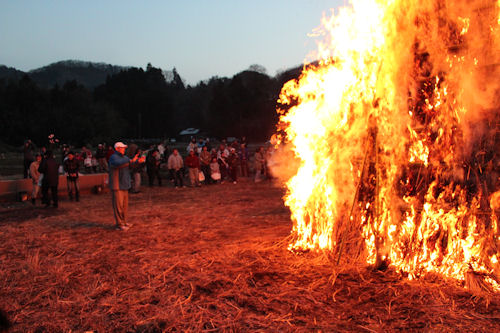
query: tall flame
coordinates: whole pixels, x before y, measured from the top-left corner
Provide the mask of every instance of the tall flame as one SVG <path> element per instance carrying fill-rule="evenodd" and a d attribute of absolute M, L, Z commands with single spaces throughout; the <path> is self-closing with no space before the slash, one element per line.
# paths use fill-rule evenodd
<path fill-rule="evenodd" d="M 380 266 L 387 263 L 414 278 L 430 271 L 463 280 L 469 272 L 481 274 L 497 289 L 500 282 L 498 218 L 487 203 L 489 192 L 498 191 L 497 179 L 490 179 L 498 153 L 498 144 L 489 133 L 499 115 L 500 1 L 432 0 L 350 0 L 350 6 L 341 8 L 336 15 L 323 19 L 322 30 L 325 40 L 318 48 L 318 61 L 305 66 L 300 78 L 284 84 L 279 99 L 280 109 L 279 142 L 287 144 L 298 162 L 296 173 L 286 181 L 288 190 L 284 200 L 292 213 L 294 241 L 289 245 L 292 250 L 332 250 L 339 260 L 362 260 Z"/>

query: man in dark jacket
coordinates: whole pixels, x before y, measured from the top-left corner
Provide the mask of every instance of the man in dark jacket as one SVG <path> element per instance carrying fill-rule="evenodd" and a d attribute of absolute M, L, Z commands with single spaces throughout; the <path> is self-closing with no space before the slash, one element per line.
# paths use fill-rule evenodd
<path fill-rule="evenodd" d="M 58 164 L 54 158 L 52 151 L 48 150 L 45 154 L 45 157 L 42 161 L 38 169 L 41 174 L 43 174 L 42 183 L 42 203 L 45 204 L 45 207 L 49 207 L 51 201 L 48 195 L 49 188 L 51 193 L 53 207 L 58 208 L 58 183 L 59 179 L 58 168 Z"/>
<path fill-rule="evenodd" d="M 229 166 L 229 172 L 231 179 L 235 185 L 237 182 L 237 172 L 239 165 L 239 158 L 236 152 L 235 148 L 230 147 L 230 154 L 228 158 L 227 157 L 227 162 Z"/>
<path fill-rule="evenodd" d="M 146 159 L 146 165 L 149 182 L 149 186 L 153 186 L 155 178 L 159 179 L 158 180 L 158 185 L 161 186 L 162 184 L 162 180 L 159 172 L 160 160 L 158 154 L 160 153 L 156 149 L 149 152 Z"/>
<path fill-rule="evenodd" d="M 27 140 L 24 144 L 23 148 L 24 166 L 24 178 L 28 178 L 28 172 L 31 164 L 34 160 L 33 152 L 34 150 L 34 146 L 31 140 Z"/>
<path fill-rule="evenodd" d="M 75 194 L 75 199 L 78 203 L 79 199 L 79 168 L 80 166 L 78 161 L 75 157 L 73 151 L 69 151 L 67 157 L 64 161 L 64 169 L 67 175 L 67 185 L 68 193 L 70 200 L 73 200 L 73 191 Z"/>

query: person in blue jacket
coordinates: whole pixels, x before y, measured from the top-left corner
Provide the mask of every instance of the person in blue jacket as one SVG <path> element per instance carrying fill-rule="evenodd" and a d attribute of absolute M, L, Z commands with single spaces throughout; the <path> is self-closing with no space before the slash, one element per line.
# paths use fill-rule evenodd
<path fill-rule="evenodd" d="M 125 151 L 128 146 L 122 142 L 116 142 L 114 146 L 115 150 L 114 154 L 109 158 L 109 186 L 112 193 L 112 202 L 116 227 L 119 230 L 128 230 L 131 226 L 131 224 L 127 224 L 126 218 L 128 207 L 128 193 L 131 186 L 130 171 L 129 166 L 131 162 L 133 163 L 137 162 L 138 156 L 136 156 L 131 160 L 125 155 Z"/>

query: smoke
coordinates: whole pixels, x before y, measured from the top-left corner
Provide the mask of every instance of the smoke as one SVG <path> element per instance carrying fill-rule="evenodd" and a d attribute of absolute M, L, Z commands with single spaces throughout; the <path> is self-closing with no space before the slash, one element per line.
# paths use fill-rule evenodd
<path fill-rule="evenodd" d="M 269 167 L 273 177 L 277 178 L 279 183 L 285 183 L 289 180 L 296 174 L 298 170 L 300 165 L 300 161 L 295 155 L 293 151 L 293 146 L 290 144 L 284 144 L 284 143 L 277 146 L 276 149 L 268 162 Z"/>

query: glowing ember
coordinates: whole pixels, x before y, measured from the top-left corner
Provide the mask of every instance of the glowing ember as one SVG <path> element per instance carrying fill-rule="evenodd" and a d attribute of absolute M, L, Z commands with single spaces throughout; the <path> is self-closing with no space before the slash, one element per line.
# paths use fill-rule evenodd
<path fill-rule="evenodd" d="M 353 262 L 361 260 L 380 267 L 390 265 L 414 278 L 430 272 L 462 280 L 471 273 L 481 276 L 495 289 L 499 289 L 500 278 L 498 217 L 493 206 L 497 199 L 498 177 L 494 172 L 498 162 L 498 138 L 492 133 L 500 116 L 499 91 L 500 1 L 402 1 L 353 0 L 350 7 L 341 8 L 337 14 L 323 20 L 323 31 L 327 41 L 319 45 L 319 61 L 305 67 L 300 79 L 286 83 L 280 95 L 279 143 L 286 143 L 298 161 L 297 171 L 287 181 L 288 192 L 284 200 L 292 212 L 294 241 L 289 248 L 295 250 L 330 250 L 341 260 Z"/>

